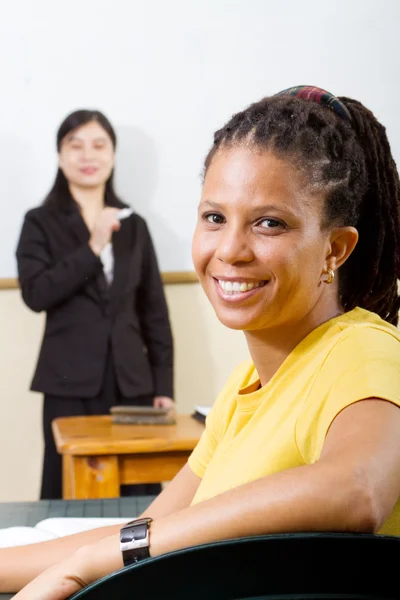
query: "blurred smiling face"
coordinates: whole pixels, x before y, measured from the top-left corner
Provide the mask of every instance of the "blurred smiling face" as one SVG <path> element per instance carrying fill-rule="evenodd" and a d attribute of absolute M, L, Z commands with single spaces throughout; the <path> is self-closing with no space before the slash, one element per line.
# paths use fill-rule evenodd
<path fill-rule="evenodd" d="M 85 188 L 96 187 L 104 184 L 109 178 L 113 170 L 115 154 L 111 138 L 99 123 L 95 121 L 92 121 L 75 129 L 65 136 L 61 143 L 59 154 L 59 166 L 70 184 Z"/>
<path fill-rule="evenodd" d="M 192 254 L 197 275 L 220 321 L 232 329 L 253 330 L 267 329 L 297 321 L 309 313 L 329 287 L 321 284 L 321 274 L 325 267 L 325 259 L 329 252 L 329 234 L 321 228 L 323 200 L 307 193 L 304 181 L 296 169 L 287 161 L 276 157 L 272 152 L 243 147 L 227 148 L 217 151 L 206 173 L 198 214 L 198 219 L 193 241 Z"/>

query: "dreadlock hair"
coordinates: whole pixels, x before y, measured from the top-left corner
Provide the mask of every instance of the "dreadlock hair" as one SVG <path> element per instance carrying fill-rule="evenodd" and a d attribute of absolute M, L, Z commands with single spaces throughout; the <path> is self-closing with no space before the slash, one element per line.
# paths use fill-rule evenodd
<path fill-rule="evenodd" d="M 325 200 L 325 217 L 322 227 L 354 226 L 358 230 L 359 240 L 352 254 L 339 269 L 339 295 L 342 308 L 348 312 L 357 306 L 374 312 L 390 323 L 397 325 L 400 305 L 397 283 L 400 273 L 400 183 L 396 165 L 392 156 L 384 126 L 378 122 L 373 113 L 356 100 L 343 97 L 339 98 L 351 114 L 351 123 L 337 115 L 332 109 L 310 100 L 291 96 L 280 95 L 265 98 L 233 116 L 226 125 L 214 134 L 214 143 L 205 160 L 204 175 L 218 150 L 247 143 L 251 147 L 273 151 L 278 156 L 289 160 L 301 171 L 311 188 L 323 192 Z"/>

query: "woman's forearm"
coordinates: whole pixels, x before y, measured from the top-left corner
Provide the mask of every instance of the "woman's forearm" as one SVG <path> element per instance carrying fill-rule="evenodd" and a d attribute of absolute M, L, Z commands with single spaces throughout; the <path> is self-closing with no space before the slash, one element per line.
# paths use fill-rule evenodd
<path fill-rule="evenodd" d="M 55 564 L 65 560 L 83 546 L 97 542 L 103 538 L 119 532 L 121 525 L 113 525 L 83 532 L 49 541 L 33 544 L 0 549 L 0 593 L 9 593 L 20 589 L 42 572 Z"/>

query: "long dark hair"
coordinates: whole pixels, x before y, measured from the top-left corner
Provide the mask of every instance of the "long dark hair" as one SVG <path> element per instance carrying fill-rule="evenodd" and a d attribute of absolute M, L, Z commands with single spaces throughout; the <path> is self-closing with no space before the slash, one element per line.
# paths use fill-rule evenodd
<path fill-rule="evenodd" d="M 262 149 L 268 149 L 294 162 L 311 182 L 325 191 L 325 227 L 355 226 L 359 233 L 359 240 L 355 249 L 339 271 L 339 292 L 341 305 L 346 312 L 358 306 L 373 311 L 392 324 L 397 324 L 400 305 L 397 282 L 400 277 L 400 184 L 396 165 L 391 153 L 384 126 L 378 122 L 373 113 L 357 101 L 349 98 L 339 98 L 351 114 L 351 123 L 341 118 L 330 109 L 308 99 L 278 95 L 265 98 L 232 117 L 229 122 L 214 134 L 214 143 L 205 161 L 205 172 L 221 147 L 249 143 Z"/>
<path fill-rule="evenodd" d="M 58 130 L 56 140 L 57 152 L 60 151 L 62 140 L 72 131 L 77 128 L 90 122 L 95 121 L 105 130 L 110 137 L 115 151 L 117 142 L 115 131 L 110 122 L 100 111 L 94 110 L 81 109 L 74 112 L 67 116 L 61 124 Z M 55 180 L 51 189 L 44 200 L 43 204 L 50 209 L 70 211 L 76 204 L 70 192 L 67 180 L 60 168 L 58 168 Z M 113 179 L 114 173 L 113 170 L 105 186 L 105 205 L 119 207 L 124 206 L 114 190 Z"/>

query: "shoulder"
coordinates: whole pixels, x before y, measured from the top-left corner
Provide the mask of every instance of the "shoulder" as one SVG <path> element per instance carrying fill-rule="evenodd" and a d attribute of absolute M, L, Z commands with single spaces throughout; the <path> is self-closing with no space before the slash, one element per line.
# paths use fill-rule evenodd
<path fill-rule="evenodd" d="M 315 376 L 309 397 L 317 404 L 324 403 L 344 406 L 362 398 L 377 397 L 393 401 L 397 404 L 400 402 L 400 333 L 398 329 L 381 319 L 378 315 L 357 308 L 355 319 L 349 318 L 342 322 L 346 325 L 339 331 L 336 340 L 321 362 Z"/>
<path fill-rule="evenodd" d="M 314 462 L 320 455 L 326 435 L 332 422 L 341 411 L 352 404 L 370 398 L 379 398 L 400 405 L 400 332 L 393 326 L 387 323 L 377 315 L 361 309 L 356 310 L 335 320 L 334 342 L 322 358 L 310 382 L 310 386 L 302 403 L 296 426 L 296 439 L 300 452 L 307 462 Z"/>
<path fill-rule="evenodd" d="M 40 206 L 31 209 L 26 212 L 24 216 L 21 235 L 24 236 L 29 235 L 44 234 L 53 228 L 52 222 L 55 216 L 53 211 L 44 206 Z"/>
<path fill-rule="evenodd" d="M 25 213 L 25 220 L 28 221 L 41 221 L 45 219 L 49 214 L 49 210 L 44 206 L 38 206 L 40 207 L 36 207 L 29 210 Z"/>
<path fill-rule="evenodd" d="M 31 209 L 26 212 L 24 217 L 26 221 L 39 223 L 67 218 L 72 214 L 77 213 L 78 215 L 78 211 L 71 210 L 67 210 L 60 208 L 50 207 L 46 205 L 41 205 Z"/>
<path fill-rule="evenodd" d="M 147 223 L 145 219 L 140 215 L 138 213 L 134 212 L 129 218 L 129 220 L 133 223 L 139 228 L 147 231 L 148 229 Z"/>
<path fill-rule="evenodd" d="M 398 402 L 400 398 L 400 333 L 398 329 L 383 320 L 376 314 L 360 309 L 356 309 L 334 320 L 332 336 L 325 345 L 320 346 L 320 352 L 311 378 L 307 401 L 308 406 L 315 404 L 319 411 L 329 406 L 344 406 L 360 399 L 371 397 L 378 397 Z"/>
<path fill-rule="evenodd" d="M 314 374 L 312 389 L 318 391 L 317 396 L 321 397 L 332 392 L 347 396 L 351 391 L 356 395 L 368 392 L 371 397 L 376 393 L 391 389 L 397 385 L 400 391 L 400 331 L 392 325 L 386 322 L 377 315 L 361 309 L 357 309 L 343 319 L 336 320 L 336 331 L 328 346 L 322 346 L 317 368 Z"/>
<path fill-rule="evenodd" d="M 339 319 L 337 323 L 339 329 L 336 339 L 336 343 L 332 349 L 331 354 L 335 355 L 336 361 L 341 354 L 343 359 L 352 362 L 357 362 L 373 356 L 386 358 L 388 355 L 396 360 L 400 365 L 400 332 L 395 326 L 388 323 L 382 319 L 376 314 L 362 309 L 356 309 L 344 316 L 343 320 Z"/>
<path fill-rule="evenodd" d="M 131 228 L 135 233 L 135 235 L 139 237 L 143 242 L 152 243 L 152 238 L 146 220 L 139 214 L 135 212 L 127 218 L 126 222 Z"/>

